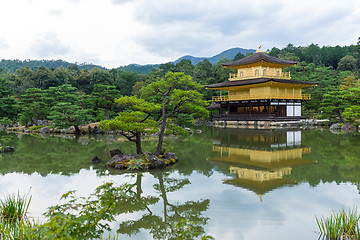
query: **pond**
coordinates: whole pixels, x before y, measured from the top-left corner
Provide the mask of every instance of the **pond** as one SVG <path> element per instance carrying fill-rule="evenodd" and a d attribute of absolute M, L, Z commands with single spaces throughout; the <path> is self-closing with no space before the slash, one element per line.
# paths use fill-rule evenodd
<path fill-rule="evenodd" d="M 164 142 L 165 151 L 176 153 L 180 160 L 176 165 L 165 170 L 145 172 L 141 174 L 108 169 L 105 164 L 110 158 L 108 153 L 110 149 L 119 148 L 124 152 L 135 152 L 135 146 L 118 136 L 109 135 L 76 137 L 69 135 L 56 136 L 22 135 L 0 133 L 0 143 L 4 146 L 15 146 L 15 153 L 1 154 L 0 163 L 0 194 L 19 193 L 31 195 L 30 216 L 43 219 L 42 215 L 49 206 L 58 204 L 62 194 L 70 190 L 76 190 L 79 196 L 86 196 L 92 193 L 96 187 L 105 182 L 126 183 L 136 183 L 136 197 L 120 204 L 116 222 L 112 223 L 112 229 L 120 234 L 118 239 L 165 239 L 171 237 L 174 220 L 181 218 L 196 222 L 200 227 L 198 232 L 210 235 L 216 239 L 278 239 L 318 239 L 319 235 L 315 217 L 329 216 L 333 210 L 349 209 L 360 204 L 360 133 L 340 134 L 332 134 L 328 130 L 316 129 L 309 130 L 289 129 L 264 130 L 258 129 L 234 129 L 202 127 L 202 132 L 185 139 L 169 138 Z M 152 151 L 156 144 L 155 139 L 148 138 L 143 145 L 144 151 Z M 97 156 L 103 161 L 95 165 L 90 163 L 93 156 Z"/>

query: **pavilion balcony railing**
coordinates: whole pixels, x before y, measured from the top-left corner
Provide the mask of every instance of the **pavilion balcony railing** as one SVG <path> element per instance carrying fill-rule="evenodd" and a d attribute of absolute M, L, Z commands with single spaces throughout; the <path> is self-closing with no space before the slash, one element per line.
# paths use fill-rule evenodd
<path fill-rule="evenodd" d="M 291 79 L 290 74 L 290 72 L 286 72 L 278 75 L 274 74 L 275 75 L 269 74 L 264 74 L 266 75 L 261 74 L 255 75 L 241 75 L 237 73 L 230 73 L 229 75 L 229 79 L 230 81 L 239 80 L 249 79 L 260 78 L 269 78 L 284 79 L 288 80 Z"/>
<path fill-rule="evenodd" d="M 306 100 L 311 100 L 311 94 L 303 94 L 294 96 L 288 95 L 273 95 L 269 96 L 263 95 L 251 95 L 238 97 L 236 96 L 213 96 L 212 99 L 213 102 L 217 102 L 236 101 L 247 100 L 266 99 L 287 99 Z"/>

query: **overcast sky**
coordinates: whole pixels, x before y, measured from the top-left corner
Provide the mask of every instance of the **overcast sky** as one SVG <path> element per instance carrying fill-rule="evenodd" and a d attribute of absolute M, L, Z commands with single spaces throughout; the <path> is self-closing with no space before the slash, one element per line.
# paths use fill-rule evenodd
<path fill-rule="evenodd" d="M 163 63 L 175 60 L 184 55 L 191 55 L 199 57 L 210 57 L 230 48 L 235 47 L 255 49 L 261 44 L 265 50 L 274 47 L 283 48 L 289 43 L 299 46 L 306 46 L 313 43 L 323 46 L 341 46 L 355 44 L 360 36 L 360 0 L 354 0 L 159 0 L 12 0 L 0 2 L 0 59 L 60 59 L 71 62 L 98 64 L 110 68 L 127 65 L 132 63 L 143 64 Z"/>

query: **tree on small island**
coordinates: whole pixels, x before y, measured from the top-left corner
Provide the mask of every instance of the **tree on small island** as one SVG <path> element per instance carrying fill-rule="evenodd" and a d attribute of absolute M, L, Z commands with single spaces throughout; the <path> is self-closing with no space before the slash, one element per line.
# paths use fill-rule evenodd
<path fill-rule="evenodd" d="M 167 123 L 167 119 L 181 112 L 189 112 L 198 117 L 203 117 L 208 115 L 202 95 L 196 90 L 201 88 L 201 85 L 197 83 L 189 76 L 182 73 L 176 73 L 168 72 L 164 78 L 160 78 L 156 81 L 149 84 L 141 89 L 141 98 L 135 97 L 121 97 L 115 100 L 117 104 L 130 107 L 129 111 L 120 112 L 117 118 L 109 120 L 104 120 L 100 122 L 100 128 L 106 130 L 119 130 L 121 135 L 125 136 L 128 140 L 136 143 L 137 154 L 142 153 L 141 142 L 141 134 L 152 132 L 153 133 L 158 131 L 158 144 L 155 153 L 157 156 L 161 154 L 163 141 L 166 129 L 172 133 L 184 134 L 185 132 L 179 126 Z M 157 130 L 160 124 L 160 131 Z"/>
<path fill-rule="evenodd" d="M 191 113 L 197 117 L 208 117 L 208 111 L 203 107 L 207 104 L 203 99 L 203 95 L 197 91 L 203 87 L 194 81 L 192 77 L 181 72 L 168 72 L 163 79 L 162 77 L 156 81 L 149 84 L 141 89 L 141 97 L 147 99 L 152 102 L 157 103 L 161 105 L 161 116 L 160 120 L 161 126 L 158 135 L 158 144 L 154 155 L 160 155 L 162 148 L 165 130 L 167 123 L 167 119 L 178 113 L 183 112 Z"/>

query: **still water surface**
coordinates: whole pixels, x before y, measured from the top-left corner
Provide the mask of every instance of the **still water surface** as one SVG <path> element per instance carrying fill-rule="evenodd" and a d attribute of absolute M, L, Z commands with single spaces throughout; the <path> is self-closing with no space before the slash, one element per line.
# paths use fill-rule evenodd
<path fill-rule="evenodd" d="M 30 216 L 41 219 L 47 207 L 58 204 L 62 194 L 70 190 L 77 190 L 78 196 L 87 196 L 101 183 L 111 181 L 117 183 L 136 183 L 136 197 L 120 203 L 116 222 L 112 223 L 113 230 L 119 232 L 120 239 L 165 239 L 171 236 L 172 223 L 179 217 L 198 222 L 204 232 L 216 239 L 241 239 L 245 240 L 260 239 L 318 239 L 315 216 L 329 216 L 333 210 L 348 209 L 360 205 L 360 137 L 358 133 L 335 135 L 326 130 L 300 130 L 296 129 L 276 130 L 203 128 L 201 134 L 196 133 L 187 139 L 167 139 L 164 146 L 167 151 L 176 153 L 181 160 L 170 169 L 135 174 L 107 169 L 104 164 L 109 160 L 109 150 L 119 148 L 124 152 L 135 152 L 134 145 L 116 136 L 83 136 L 79 138 L 72 136 L 35 136 L 0 133 L 0 143 L 4 146 L 15 146 L 15 152 L 11 154 L 2 154 L 0 160 L 0 194 L 4 195 L 18 192 L 32 195 Z M 144 142 L 144 151 L 152 151 L 156 143 L 150 139 Z M 92 165 L 90 159 L 95 156 L 101 158 L 103 163 Z"/>

